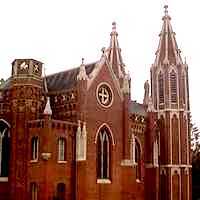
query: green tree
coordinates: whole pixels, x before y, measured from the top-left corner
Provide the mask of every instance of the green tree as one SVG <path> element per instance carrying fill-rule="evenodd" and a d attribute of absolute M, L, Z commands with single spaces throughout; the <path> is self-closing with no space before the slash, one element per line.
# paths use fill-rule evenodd
<path fill-rule="evenodd" d="M 198 200 L 200 197 L 200 163 L 200 131 L 198 127 L 194 124 L 192 124 L 191 127 L 191 141 L 192 159 L 192 176 L 193 192 L 192 190 L 193 196 L 193 200 Z"/>

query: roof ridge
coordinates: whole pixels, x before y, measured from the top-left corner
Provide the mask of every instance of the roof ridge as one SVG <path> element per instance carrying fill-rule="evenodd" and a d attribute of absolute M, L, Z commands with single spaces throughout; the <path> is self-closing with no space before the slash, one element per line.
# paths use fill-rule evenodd
<path fill-rule="evenodd" d="M 47 75 L 46 76 L 46 77 L 50 77 L 58 74 L 61 73 L 67 72 L 78 69 L 79 68 L 81 67 L 79 66 L 77 67 L 76 67 L 68 69 L 58 72 Z M 95 64 L 99 61 L 94 61 L 96 62 L 93 62 L 85 64 L 85 68 L 86 67 L 90 65 Z M 45 76 L 41 77 L 44 78 L 44 77 Z"/>

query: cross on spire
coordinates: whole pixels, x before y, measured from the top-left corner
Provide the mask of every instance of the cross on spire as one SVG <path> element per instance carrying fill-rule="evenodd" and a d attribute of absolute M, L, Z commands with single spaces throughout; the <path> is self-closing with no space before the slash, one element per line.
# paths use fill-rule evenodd
<path fill-rule="evenodd" d="M 82 58 L 82 65 L 84 65 L 84 58 Z"/>
<path fill-rule="evenodd" d="M 112 25 L 112 31 L 115 32 L 116 32 L 116 22 L 113 22 Z"/>
<path fill-rule="evenodd" d="M 165 4 L 164 9 L 165 16 L 168 16 L 168 5 L 166 5 Z"/>

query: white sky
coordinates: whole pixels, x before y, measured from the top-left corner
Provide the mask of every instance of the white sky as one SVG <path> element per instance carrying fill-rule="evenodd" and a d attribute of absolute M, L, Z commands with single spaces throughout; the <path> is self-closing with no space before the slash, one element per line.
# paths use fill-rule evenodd
<path fill-rule="evenodd" d="M 80 65 L 82 56 L 87 64 L 99 59 L 101 55 L 101 48 L 109 45 L 111 26 L 113 21 L 117 21 L 117 27 L 119 43 L 122 49 L 122 54 L 126 65 L 131 74 L 132 80 L 132 98 L 142 102 L 144 92 L 143 87 L 144 81 L 150 77 L 149 72 L 150 67 L 154 60 L 159 39 L 158 36 L 161 30 L 162 21 L 161 19 L 164 13 L 163 6 L 169 4 L 169 13 L 172 18 L 172 25 L 175 32 L 179 48 L 182 50 L 182 58 L 186 56 L 189 67 L 190 89 L 191 109 L 193 117 L 193 121 L 200 127 L 198 98 L 199 96 L 198 81 L 200 69 L 200 27 L 199 23 L 200 15 L 200 1 L 196 0 L 151 0 L 140 0 L 136 1 L 132 0 L 4 0 L 0 0 L 0 77 L 7 78 L 11 75 L 11 62 L 16 58 L 34 58 L 44 62 L 48 74 L 75 67 Z"/>

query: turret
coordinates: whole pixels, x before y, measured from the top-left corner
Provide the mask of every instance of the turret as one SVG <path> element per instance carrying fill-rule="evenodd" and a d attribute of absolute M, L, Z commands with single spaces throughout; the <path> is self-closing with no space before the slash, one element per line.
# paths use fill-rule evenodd
<path fill-rule="evenodd" d="M 43 89 L 42 78 L 42 63 L 38 61 L 31 59 L 15 59 L 12 64 L 12 74 L 10 80 L 10 102 L 12 107 L 11 120 L 11 153 L 10 172 L 9 181 L 12 183 L 10 192 L 12 200 L 16 199 L 20 194 L 20 199 L 25 200 L 28 191 L 27 180 L 26 173 L 27 175 L 28 149 L 28 121 L 31 120 L 38 119 L 40 115 L 42 102 L 42 93 Z"/>

